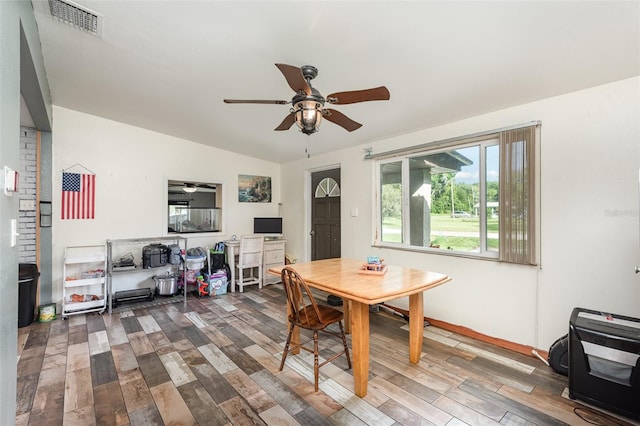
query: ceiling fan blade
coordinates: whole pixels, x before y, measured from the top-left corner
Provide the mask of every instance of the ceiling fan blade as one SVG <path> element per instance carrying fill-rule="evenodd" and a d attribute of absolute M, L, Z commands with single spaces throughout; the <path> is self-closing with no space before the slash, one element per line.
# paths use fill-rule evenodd
<path fill-rule="evenodd" d="M 356 130 L 362 126 L 362 124 L 356 122 L 337 110 L 331 109 L 323 109 L 323 115 L 324 119 L 332 122 L 342 127 L 350 132 Z"/>
<path fill-rule="evenodd" d="M 293 66 L 285 64 L 275 64 L 279 69 L 281 71 L 290 87 L 297 93 L 301 91 L 305 92 L 308 96 L 312 94 L 311 88 L 306 80 L 303 75 L 302 70 L 298 67 Z"/>
<path fill-rule="evenodd" d="M 232 104 L 239 103 L 243 103 L 264 104 L 273 104 L 284 105 L 290 103 L 290 101 L 278 100 L 248 100 L 228 99 L 223 99 L 224 103 Z"/>
<path fill-rule="evenodd" d="M 385 86 L 380 86 L 380 87 L 369 89 L 353 91 L 338 92 L 328 95 L 326 99 L 330 104 L 347 104 L 370 101 L 383 100 L 390 100 L 390 94 L 388 90 Z"/>
<path fill-rule="evenodd" d="M 284 119 L 278 127 L 273 130 L 279 131 L 288 130 L 295 122 L 295 115 L 291 113 L 284 118 Z"/>

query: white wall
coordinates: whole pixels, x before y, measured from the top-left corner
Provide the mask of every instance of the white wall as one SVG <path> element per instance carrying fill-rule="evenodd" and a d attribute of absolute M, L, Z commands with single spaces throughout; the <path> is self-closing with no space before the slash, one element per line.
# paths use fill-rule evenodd
<path fill-rule="evenodd" d="M 280 200 L 280 165 L 236 154 L 166 135 L 59 107 L 54 106 L 53 153 L 53 278 L 53 301 L 60 303 L 62 295 L 62 269 L 65 246 L 104 244 L 107 239 L 146 237 L 157 237 L 166 235 L 167 192 L 166 185 L 168 179 L 222 183 L 223 187 L 223 233 L 210 235 L 189 236 L 188 247 L 205 246 L 238 235 L 252 232 L 253 216 L 278 216 L 278 204 Z M 77 163 L 96 173 L 96 216 L 94 220 L 60 220 L 61 171 Z M 239 174 L 271 176 L 273 190 L 271 203 L 238 203 L 237 188 Z M 72 171 L 82 173 L 81 169 L 73 168 Z"/>
<path fill-rule="evenodd" d="M 6 166 L 19 171 L 20 161 L 19 153 L 21 98 L 21 90 L 26 90 L 25 101 L 32 112 L 38 112 L 34 118 L 38 127 L 48 129 L 50 112 L 49 89 L 43 63 L 38 32 L 31 2 L 25 1 L 0 1 L 0 168 Z M 16 391 L 17 381 L 16 356 L 17 352 L 18 280 L 19 247 L 11 245 L 11 221 L 18 219 L 19 198 L 17 194 L 10 197 L 0 193 L 0 313 L 0 366 L 0 382 L 4 385 L 0 394 L 0 424 L 5 425 L 14 424 L 16 417 Z M 22 43 L 21 31 L 26 42 Z M 4 184 L 4 179 L 0 177 L 0 183 Z"/>
<path fill-rule="evenodd" d="M 633 78 L 472 118 L 366 145 L 375 153 L 541 119 L 541 260 L 539 268 L 503 264 L 494 262 L 371 247 L 373 207 L 373 162 L 364 160 L 364 145 L 282 165 L 274 164 L 58 107 L 54 108 L 54 194 L 60 194 L 61 170 L 79 162 L 97 174 L 96 220 L 60 220 L 58 196 L 54 195 L 54 262 L 53 301 L 60 301 L 63 251 L 67 245 L 102 244 L 107 239 L 164 235 L 165 180 L 169 178 L 214 181 L 224 183 L 224 235 L 190 239 L 189 246 L 212 244 L 231 235 L 251 232 L 251 217 L 259 215 L 278 215 L 278 202 L 282 201 L 287 251 L 302 261 L 310 258 L 308 243 L 308 171 L 339 165 L 342 171 L 342 255 L 360 258 L 378 254 L 391 263 L 432 269 L 450 274 L 454 281 L 426 293 L 425 315 L 509 341 L 546 349 L 555 339 L 567 331 L 570 312 L 576 305 L 640 318 L 640 275 L 634 275 L 634 265 L 640 263 L 638 199 L 640 160 L 640 78 Z M 273 202 L 268 204 L 237 203 L 237 174 L 265 175 L 273 178 Z M 397 300 L 395 305 L 406 308 L 407 300 Z M 358 217 L 349 216 L 353 207 L 358 208 Z"/>
<path fill-rule="evenodd" d="M 634 275 L 634 265 L 640 264 L 639 228 L 640 112 L 640 77 L 544 100 L 361 146 L 286 164 L 282 173 L 283 214 L 289 250 L 301 261 L 309 259 L 307 171 L 339 163 L 342 171 L 342 256 L 364 259 L 367 255 L 379 255 L 389 263 L 427 268 L 453 276 L 452 282 L 428 292 L 425 298 L 425 316 L 464 326 L 487 335 L 546 350 L 554 340 L 567 332 L 569 316 L 575 306 L 640 317 L 640 275 Z M 374 153 L 525 123 L 534 120 L 541 120 L 541 261 L 539 267 L 528 267 L 439 255 L 372 248 L 373 186 L 373 162 L 364 160 L 364 147 L 372 147 Z M 408 307 L 407 300 L 393 301 L 396 306 Z M 350 217 L 350 210 L 358 208 L 358 217 Z"/>

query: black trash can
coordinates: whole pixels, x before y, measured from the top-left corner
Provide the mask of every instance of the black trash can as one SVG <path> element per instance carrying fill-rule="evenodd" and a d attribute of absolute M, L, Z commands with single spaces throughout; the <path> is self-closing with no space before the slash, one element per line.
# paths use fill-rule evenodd
<path fill-rule="evenodd" d="M 38 278 L 40 274 L 36 264 L 24 263 L 19 263 L 19 283 L 18 318 L 18 328 L 29 326 L 32 323 L 35 317 L 36 297 Z"/>

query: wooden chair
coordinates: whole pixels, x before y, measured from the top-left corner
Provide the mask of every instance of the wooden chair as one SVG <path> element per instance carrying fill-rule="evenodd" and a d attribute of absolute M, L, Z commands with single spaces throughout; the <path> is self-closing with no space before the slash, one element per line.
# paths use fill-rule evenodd
<path fill-rule="evenodd" d="M 344 313 L 328 306 L 317 304 L 307 284 L 297 272 L 291 267 L 287 266 L 281 272 L 282 283 L 287 297 L 289 329 L 280 367 L 280 371 L 282 371 L 288 353 L 299 348 L 314 354 L 314 369 L 315 391 L 318 391 L 318 384 L 319 368 L 335 359 L 344 353 L 347 360 L 348 368 L 352 368 L 345 334 L 342 322 Z M 320 364 L 318 360 L 318 331 L 323 331 L 342 339 L 344 350 L 334 355 Z M 304 346 L 310 339 L 290 347 L 293 332 L 295 327 L 313 331 L 313 349 Z M 335 323 L 339 325 L 340 333 L 328 330 L 328 326 Z"/>
<path fill-rule="evenodd" d="M 260 235 L 247 235 L 241 237 L 239 251 L 238 261 L 236 264 L 236 278 L 235 280 L 240 292 L 243 292 L 243 287 L 246 285 L 258 284 L 261 289 L 263 281 L 262 273 L 263 257 L 263 249 L 264 237 Z"/>

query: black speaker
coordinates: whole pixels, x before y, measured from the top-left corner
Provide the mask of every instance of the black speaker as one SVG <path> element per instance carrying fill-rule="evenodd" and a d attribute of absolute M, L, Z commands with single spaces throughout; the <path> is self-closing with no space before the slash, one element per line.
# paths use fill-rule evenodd
<path fill-rule="evenodd" d="M 569 372 L 569 335 L 567 334 L 559 338 L 550 346 L 548 361 L 551 368 L 556 372 L 563 375 L 568 376 Z"/>
<path fill-rule="evenodd" d="M 332 306 L 339 306 L 343 305 L 343 300 L 339 297 L 331 294 L 327 296 L 327 303 Z"/>

